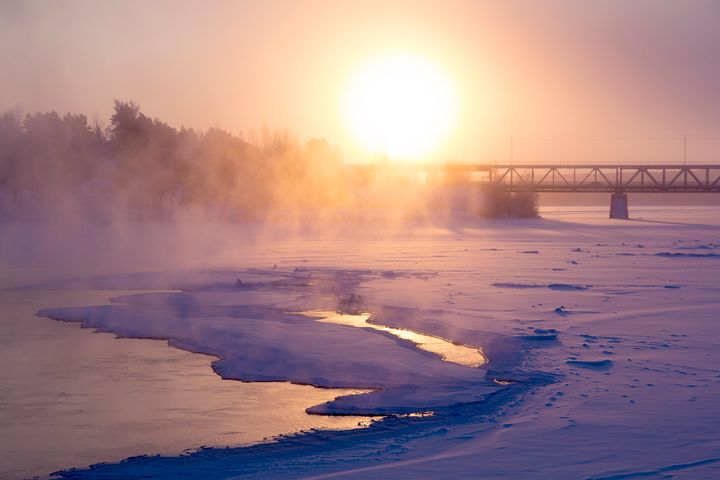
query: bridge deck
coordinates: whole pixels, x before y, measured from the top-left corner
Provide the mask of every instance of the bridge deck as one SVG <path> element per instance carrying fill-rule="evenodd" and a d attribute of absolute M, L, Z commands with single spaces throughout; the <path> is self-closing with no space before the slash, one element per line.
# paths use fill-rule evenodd
<path fill-rule="evenodd" d="M 424 173 L 426 179 L 467 183 L 502 185 L 510 191 L 525 190 L 540 192 L 693 192 L 715 193 L 720 192 L 720 165 L 701 164 L 691 165 L 630 165 L 626 164 L 606 165 L 558 165 L 462 164 L 432 165 L 408 164 L 406 165 L 357 165 L 353 166 L 373 175 L 380 175 L 395 172 Z"/>

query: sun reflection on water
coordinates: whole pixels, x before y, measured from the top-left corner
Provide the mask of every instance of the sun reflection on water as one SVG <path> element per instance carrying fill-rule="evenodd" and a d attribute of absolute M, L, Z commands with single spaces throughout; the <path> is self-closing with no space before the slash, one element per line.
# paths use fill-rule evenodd
<path fill-rule="evenodd" d="M 455 343 L 442 338 L 424 334 L 405 329 L 394 328 L 369 322 L 371 313 L 346 314 L 333 311 L 307 311 L 302 314 L 316 318 L 320 322 L 336 324 L 360 328 L 370 328 L 389 333 L 401 339 L 410 341 L 419 349 L 439 355 L 443 360 L 469 367 L 476 368 L 486 363 L 488 361 L 479 348 Z"/>

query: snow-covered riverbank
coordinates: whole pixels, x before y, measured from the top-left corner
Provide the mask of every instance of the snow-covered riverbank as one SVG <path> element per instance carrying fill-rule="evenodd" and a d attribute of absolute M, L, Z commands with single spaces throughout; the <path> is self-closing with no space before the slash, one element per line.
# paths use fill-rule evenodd
<path fill-rule="evenodd" d="M 224 377 L 248 380 L 286 380 L 317 385 L 375 389 L 371 394 L 345 397 L 312 410 L 342 413 L 405 413 L 434 411 L 434 416 L 395 416 L 361 431 L 312 433 L 283 439 L 276 443 L 237 449 L 211 449 L 181 457 L 146 457 L 64 473 L 67 478 L 190 478 L 271 477 L 282 478 L 620 478 L 677 472 L 688 478 L 711 478 L 720 473 L 720 425 L 715 400 L 720 393 L 719 330 L 716 320 L 720 305 L 720 217 L 715 209 L 639 210 L 632 221 L 608 221 L 603 210 L 549 211 L 542 220 L 480 222 L 475 225 L 415 228 L 403 234 L 316 235 L 238 245 L 209 259 L 203 268 L 179 273 L 98 277 L 90 282 L 93 288 L 138 286 L 184 290 L 180 293 L 126 296 L 105 307 L 44 310 L 41 314 L 131 336 L 169 338 L 178 347 L 219 355 L 214 367 Z M 476 369 L 454 364 L 381 331 L 326 323 L 291 312 L 348 307 L 369 312 L 378 325 L 409 330 L 480 348 L 490 361 Z M 64 288 L 88 286 L 88 281 L 62 282 Z"/>

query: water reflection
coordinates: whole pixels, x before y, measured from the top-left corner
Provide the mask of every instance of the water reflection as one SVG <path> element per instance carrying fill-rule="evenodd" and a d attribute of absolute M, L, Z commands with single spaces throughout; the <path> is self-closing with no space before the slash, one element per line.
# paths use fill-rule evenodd
<path fill-rule="evenodd" d="M 513 384 L 514 383 L 513 381 L 508 379 L 494 378 L 493 381 L 495 384 L 504 386 Z"/>
<path fill-rule="evenodd" d="M 210 362 L 216 358 L 169 347 L 165 341 L 118 339 L 112 334 L 97 334 L 74 323 L 65 323 L 35 316 L 37 309 L 50 306 L 82 306 L 107 303 L 108 297 L 136 292 L 117 291 L 0 291 L 0 386 L 0 478 L 26 478 L 64 468 L 83 466 L 102 461 L 118 461 L 129 456 L 144 454 L 174 454 L 204 445 L 221 446 L 254 443 L 276 435 L 317 428 L 349 429 L 367 425 L 368 417 L 330 417 L 305 414 L 306 407 L 329 401 L 340 395 L 362 393 L 358 390 L 317 388 L 286 383 L 247 383 L 223 380 L 211 371 Z"/>
<path fill-rule="evenodd" d="M 423 412 L 415 412 L 406 414 L 402 414 L 396 416 L 399 418 L 422 418 L 431 417 L 435 416 L 435 413 L 431 411 L 425 411 Z"/>
<path fill-rule="evenodd" d="M 475 368 L 484 364 L 487 360 L 478 347 L 474 347 L 455 343 L 442 338 L 420 333 L 405 329 L 394 328 L 370 323 L 371 314 L 367 313 L 349 314 L 332 311 L 310 311 L 301 313 L 308 316 L 315 317 L 320 322 L 336 324 L 360 328 L 370 328 L 389 333 L 397 337 L 414 343 L 419 349 L 437 354 L 445 361 Z"/>

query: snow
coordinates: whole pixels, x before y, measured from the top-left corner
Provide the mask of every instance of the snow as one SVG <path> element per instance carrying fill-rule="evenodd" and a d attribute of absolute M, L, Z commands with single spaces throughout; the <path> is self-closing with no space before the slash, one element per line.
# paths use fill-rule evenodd
<path fill-rule="evenodd" d="M 42 310 L 43 315 L 126 336 L 169 339 L 173 346 L 218 356 L 212 367 L 224 377 L 253 381 L 282 380 L 324 386 L 373 389 L 372 393 L 342 397 L 309 410 L 318 413 L 390 415 L 366 429 L 349 432 L 315 432 L 280 438 L 274 443 L 234 449 L 208 449 L 178 457 L 142 457 L 60 473 L 65 478 L 410 478 L 622 478 L 680 475 L 684 478 L 716 478 L 720 477 L 720 417 L 716 403 L 720 390 L 719 278 L 714 250 L 720 235 L 719 211 L 712 209 L 647 209 L 641 221 L 608 220 L 591 211 L 549 212 L 537 221 L 490 221 L 444 227 L 416 227 L 405 232 L 376 230 L 362 235 L 317 235 L 240 245 L 211 262 L 220 269 L 203 271 L 104 278 L 103 287 L 142 283 L 152 287 L 183 291 L 117 297 L 114 305 Z M 490 361 L 477 369 L 455 365 L 385 332 L 320 322 L 295 312 L 336 309 L 349 295 L 382 326 L 410 330 L 481 349 Z M 429 411 L 431 416 L 397 416 L 392 414 Z"/>
<path fill-rule="evenodd" d="M 116 304 L 77 308 L 42 309 L 38 314 L 60 320 L 82 322 L 83 326 L 135 338 L 169 339 L 172 346 L 219 357 L 211 366 L 223 378 L 247 381 L 287 381 L 330 388 L 360 388 L 378 390 L 370 394 L 349 397 L 313 408 L 314 413 L 358 414 L 409 413 L 480 399 L 500 388 L 486 379 L 484 371 L 438 360 L 436 356 L 414 347 L 412 343 L 390 335 L 377 334 L 368 329 L 351 328 L 317 321 L 316 313 L 300 314 L 291 312 L 312 310 L 327 304 L 327 298 L 314 298 L 336 288 L 349 278 L 348 288 L 356 287 L 355 275 L 348 271 L 314 271 L 312 282 L 304 281 L 306 273 L 287 272 L 283 281 L 263 282 L 263 272 L 257 273 L 258 281 L 238 287 L 233 284 L 223 285 L 220 280 L 199 287 L 194 291 L 143 294 L 110 299 Z M 257 289 L 268 288 L 275 294 L 273 306 L 255 305 Z M 371 277 L 372 273 L 363 272 L 362 276 Z M 313 293 L 297 298 L 308 290 Z M 346 291 L 334 293 L 344 297 Z"/>

